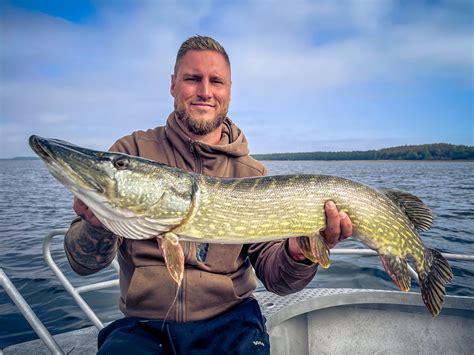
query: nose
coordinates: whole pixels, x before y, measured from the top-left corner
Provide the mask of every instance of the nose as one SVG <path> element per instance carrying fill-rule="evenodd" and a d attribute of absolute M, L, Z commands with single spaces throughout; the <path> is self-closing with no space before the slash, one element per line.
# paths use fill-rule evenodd
<path fill-rule="evenodd" d="M 212 95 L 211 86 L 208 80 L 201 80 L 199 84 L 197 94 L 200 98 L 204 99 L 208 99 L 212 97 Z"/>

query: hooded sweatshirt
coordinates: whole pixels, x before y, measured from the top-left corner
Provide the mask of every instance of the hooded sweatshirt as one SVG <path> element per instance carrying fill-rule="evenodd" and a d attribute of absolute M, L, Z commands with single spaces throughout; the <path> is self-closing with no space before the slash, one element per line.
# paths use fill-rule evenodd
<path fill-rule="evenodd" d="M 190 242 L 181 242 L 185 257 L 185 270 L 182 284 L 179 289 L 168 273 L 161 250 L 156 240 L 135 240 L 117 237 L 116 247 L 110 249 L 110 262 L 117 255 L 120 266 L 120 309 L 125 315 L 153 319 L 165 319 L 180 322 L 208 319 L 222 313 L 250 297 L 257 286 L 256 274 L 267 289 L 279 295 L 285 295 L 303 289 L 315 275 L 318 266 L 294 261 L 287 252 L 288 240 L 254 244 L 236 245 L 210 244 Z M 172 113 L 168 118 L 166 126 L 133 133 L 118 140 L 110 150 L 154 160 L 167 165 L 210 176 L 239 178 L 266 175 L 266 170 L 263 165 L 249 156 L 247 141 L 241 130 L 227 118 L 224 122 L 220 142 L 216 145 L 210 145 L 189 139 L 181 121 Z M 76 239 L 84 233 L 94 233 L 94 228 L 78 217 L 72 223 L 66 237 Z M 75 261 L 66 246 L 66 253 L 73 269 L 83 276 L 100 270 L 88 268 Z"/>

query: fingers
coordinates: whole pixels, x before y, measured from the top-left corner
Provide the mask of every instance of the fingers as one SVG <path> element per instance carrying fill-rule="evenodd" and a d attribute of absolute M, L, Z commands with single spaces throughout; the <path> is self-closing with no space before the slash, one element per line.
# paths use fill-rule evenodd
<path fill-rule="evenodd" d="M 81 200 L 76 197 L 74 197 L 74 199 L 73 208 L 77 215 L 81 216 L 88 208 L 87 207 Z"/>
<path fill-rule="evenodd" d="M 329 200 L 325 205 L 326 219 L 326 227 L 323 232 L 325 239 L 329 246 L 333 246 L 336 245 L 339 239 L 341 229 L 340 226 L 340 219 L 339 212 L 334 202 Z"/>
<path fill-rule="evenodd" d="M 77 215 L 92 225 L 96 227 L 103 227 L 102 223 L 101 223 L 89 208 L 79 199 L 75 197 L 74 196 L 74 201 L 73 208 Z"/>
<path fill-rule="evenodd" d="M 339 214 L 340 218 L 341 234 L 339 238 L 340 242 L 341 241 L 348 238 L 353 235 L 352 227 L 352 223 L 349 217 L 345 212 L 341 211 Z"/>
<path fill-rule="evenodd" d="M 347 214 L 343 211 L 339 212 L 334 202 L 332 201 L 327 201 L 325 205 L 326 219 L 326 227 L 321 233 L 325 239 L 327 244 L 328 244 L 329 248 L 333 248 L 337 243 L 351 236 L 352 234 L 352 224 Z"/>
<path fill-rule="evenodd" d="M 326 228 L 325 228 L 319 232 L 323 237 L 328 248 L 333 248 L 341 241 L 351 236 L 352 234 L 352 223 L 348 215 L 342 211 L 338 211 L 337 207 L 333 201 L 327 201 L 325 205 L 326 221 Z M 305 237 L 300 237 L 298 238 L 290 238 L 288 244 L 288 252 L 291 258 L 296 261 L 303 261 L 307 259 L 304 253 L 301 243 Z"/>

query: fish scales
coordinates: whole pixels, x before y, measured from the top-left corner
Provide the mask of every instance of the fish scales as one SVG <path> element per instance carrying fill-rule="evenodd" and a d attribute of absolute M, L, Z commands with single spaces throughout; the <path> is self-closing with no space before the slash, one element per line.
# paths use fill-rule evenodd
<path fill-rule="evenodd" d="M 190 223 L 176 229 L 176 232 L 184 236 L 190 236 L 208 241 L 208 221 L 212 219 L 213 223 L 221 228 L 220 243 L 231 242 L 236 239 L 250 243 L 281 237 L 301 236 L 316 232 L 325 227 L 324 203 L 328 200 L 333 200 L 340 209 L 348 213 L 355 229 L 364 234 L 368 234 L 389 245 L 393 242 L 385 236 L 391 234 L 395 225 L 403 239 L 410 238 L 419 239 L 413 228 L 409 229 L 410 222 L 390 200 L 365 186 L 346 179 L 320 175 L 286 175 L 243 179 L 237 185 L 233 179 L 215 179 L 202 176 L 198 183 L 201 193 L 198 213 Z M 250 235 L 250 230 L 255 232 Z"/>
<path fill-rule="evenodd" d="M 307 236 L 301 240 L 304 256 L 324 267 L 330 266 L 329 251 L 319 231 L 325 227 L 325 203 L 329 200 L 334 201 L 339 210 L 346 212 L 352 221 L 354 237 L 379 253 L 384 268 L 401 290 L 408 291 L 411 279 L 407 266 L 407 259 L 414 262 L 419 278 L 422 298 L 431 313 L 436 316 L 440 311 L 445 292 L 445 286 L 453 277 L 451 269 L 445 258 L 437 251 L 425 247 L 417 232 L 431 228 L 432 212 L 415 195 L 395 190 L 378 190 L 348 179 L 324 175 L 287 175 L 237 179 L 214 178 L 188 172 L 141 158 L 119 153 L 93 151 L 62 141 L 31 136 L 30 146 L 46 164 L 52 174 L 88 206 L 102 223 L 114 233 L 126 238 L 137 239 L 159 238 L 167 268 L 177 283 L 181 282 L 184 271 L 184 258 L 180 240 L 199 242 L 240 244 L 277 240 L 294 237 Z"/>

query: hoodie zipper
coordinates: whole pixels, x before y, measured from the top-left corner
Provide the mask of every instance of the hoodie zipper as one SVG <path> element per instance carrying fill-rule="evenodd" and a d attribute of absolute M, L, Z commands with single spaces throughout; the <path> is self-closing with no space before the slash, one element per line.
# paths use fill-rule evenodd
<path fill-rule="evenodd" d="M 185 298 L 186 278 L 186 274 L 185 272 L 183 279 L 180 289 L 178 291 L 177 317 L 177 321 L 181 323 L 185 321 Z M 203 172 L 203 166 L 202 159 L 196 149 L 197 143 L 189 139 L 189 151 L 193 156 L 195 161 L 195 165 L 194 172 L 202 174 Z M 184 242 L 184 246 L 183 251 L 185 264 L 187 262 L 190 256 L 191 247 L 190 242 Z"/>
<path fill-rule="evenodd" d="M 195 165 L 194 172 L 201 174 L 203 173 L 203 168 L 202 159 L 196 149 L 197 142 L 191 141 L 190 142 L 190 150 L 191 154 L 193 154 L 195 161 Z"/>

